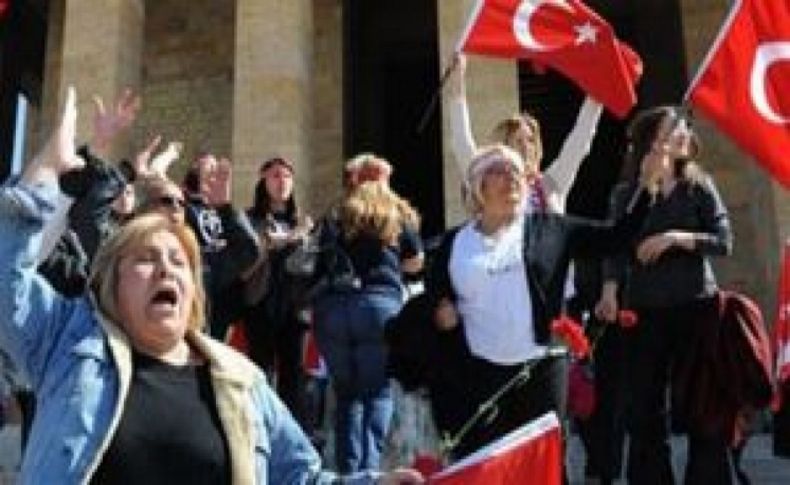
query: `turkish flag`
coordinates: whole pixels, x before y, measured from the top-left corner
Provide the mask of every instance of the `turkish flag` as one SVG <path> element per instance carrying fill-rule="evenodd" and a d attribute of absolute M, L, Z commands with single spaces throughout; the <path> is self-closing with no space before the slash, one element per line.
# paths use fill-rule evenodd
<path fill-rule="evenodd" d="M 617 116 L 624 117 L 636 103 L 635 85 L 642 73 L 642 65 L 638 55 L 624 44 L 618 41 L 611 26 L 579 0 L 479 0 L 458 48 L 465 52 L 507 58 L 526 58 L 559 71 L 572 80 L 582 89 L 605 106 Z"/>
<path fill-rule="evenodd" d="M 562 465 L 563 457 L 561 430 L 555 413 L 548 413 L 488 445 L 468 457 L 430 477 L 428 483 L 438 485 L 511 485 L 525 483 L 532 483 L 544 485 L 561 485 L 563 481 Z"/>
<path fill-rule="evenodd" d="M 713 47 L 692 84 L 687 95 L 693 105 L 710 119 L 741 148 L 752 156 L 786 187 L 790 187 L 790 69 L 790 2 L 783 0 L 742 0 L 736 2 Z"/>
<path fill-rule="evenodd" d="M 790 382 L 790 240 L 785 245 L 783 253 L 782 264 L 779 283 L 779 291 L 777 301 L 777 305 L 776 320 L 774 324 L 774 344 L 776 352 L 776 369 L 779 382 L 787 381 Z"/>

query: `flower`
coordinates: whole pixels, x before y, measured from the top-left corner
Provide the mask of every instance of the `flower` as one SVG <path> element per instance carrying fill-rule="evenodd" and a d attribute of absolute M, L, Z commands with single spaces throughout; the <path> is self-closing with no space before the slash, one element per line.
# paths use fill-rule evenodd
<path fill-rule="evenodd" d="M 582 359 L 586 357 L 590 354 L 590 344 L 581 325 L 564 315 L 552 321 L 551 330 L 553 334 L 567 345 L 572 355 L 577 359 Z"/>
<path fill-rule="evenodd" d="M 430 454 L 416 454 L 412 467 L 420 472 L 425 477 L 429 477 L 441 471 L 444 467 L 443 462 L 438 458 Z"/>
<path fill-rule="evenodd" d="M 588 420 L 596 409 L 597 399 L 594 381 L 594 372 L 589 361 L 583 363 L 576 361 L 571 363 L 568 379 L 568 397 L 567 401 L 568 411 L 570 415 L 582 420 Z"/>
<path fill-rule="evenodd" d="M 629 329 L 635 327 L 638 322 L 638 317 L 636 313 L 632 310 L 620 310 L 618 313 L 618 318 L 617 320 L 621 328 L 625 329 Z"/>

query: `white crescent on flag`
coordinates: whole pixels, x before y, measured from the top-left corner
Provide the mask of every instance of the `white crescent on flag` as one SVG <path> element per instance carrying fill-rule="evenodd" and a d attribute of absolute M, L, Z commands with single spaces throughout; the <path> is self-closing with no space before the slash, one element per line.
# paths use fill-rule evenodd
<path fill-rule="evenodd" d="M 519 43 L 526 48 L 537 51 L 545 51 L 553 49 L 553 47 L 542 44 L 532 35 L 530 27 L 532 16 L 545 4 L 551 4 L 573 13 L 573 8 L 563 0 L 523 0 L 520 4 L 513 19 L 513 31 L 516 38 Z"/>
<path fill-rule="evenodd" d="M 770 122 L 777 124 L 785 124 L 790 123 L 790 119 L 776 112 L 770 105 L 766 91 L 766 77 L 769 69 L 774 63 L 782 61 L 790 61 L 790 42 L 770 42 L 759 45 L 755 54 L 755 60 L 751 71 L 750 88 L 752 101 L 758 113 Z"/>

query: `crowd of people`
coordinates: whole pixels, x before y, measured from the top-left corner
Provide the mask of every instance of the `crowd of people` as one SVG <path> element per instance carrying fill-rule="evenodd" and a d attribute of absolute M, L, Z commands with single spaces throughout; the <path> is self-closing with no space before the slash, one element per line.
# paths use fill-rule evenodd
<path fill-rule="evenodd" d="M 232 161 L 200 152 L 179 183 L 169 173 L 184 147 L 155 138 L 137 155 L 115 164 L 107 160 L 114 140 L 133 123 L 141 103 L 128 91 L 108 109 L 97 99 L 91 141 L 76 147 L 76 94 L 70 89 L 57 129 L 40 153 L 0 188 L 0 352 L 27 382 L 30 422 L 20 474 L 21 483 L 336 483 L 420 483 L 426 478 L 411 468 L 380 471 L 393 416 L 398 407 L 392 379 L 401 379 L 405 389 L 426 389 L 438 434 L 457 437 L 440 449 L 446 462 L 457 460 L 550 411 L 567 427 L 570 354 L 552 332 L 552 321 L 569 312 L 593 328 L 612 328 L 594 343 L 598 408 L 582 422 L 589 479 L 610 484 L 621 476 L 624 433 L 629 433 L 627 478 L 633 484 L 674 484 L 668 446 L 670 424 L 690 435 L 686 484 L 730 484 L 735 479 L 730 425 L 703 426 L 674 399 L 678 381 L 688 382 L 696 334 L 718 294 L 710 258 L 732 251 L 729 216 L 710 176 L 699 167 L 701 146 L 685 111 L 668 105 L 637 113 L 629 125 L 626 164 L 632 172 L 613 192 L 609 221 L 592 221 L 565 214 L 566 199 L 593 140 L 602 106 L 588 97 L 555 161 L 544 162 L 538 121 L 525 113 L 505 118 L 492 129 L 489 143 L 478 147 L 472 136 L 464 88 L 465 61 L 461 57 L 450 81 L 450 127 L 469 219 L 444 235 L 427 255 L 420 234 L 420 214 L 389 185 L 394 166 L 374 153 L 359 154 L 344 163 L 342 194 L 315 220 L 298 206 L 294 190 L 295 164 L 281 156 L 262 161 L 250 208 L 241 211 L 232 204 Z M 305 348 L 313 344 L 319 349 L 335 399 L 333 422 L 335 473 L 323 470 L 321 430 L 326 391 L 304 367 Z M 495 414 L 469 425 L 480 406 L 503 389 Z M 627 331 L 615 324 L 622 307 L 634 310 L 640 323 Z M 245 334 L 245 344 L 234 349 L 226 342 L 235 332 Z M 414 280 L 424 283 L 424 291 L 409 291 Z M 672 391 L 671 420 L 666 388 Z M 392 338 L 413 331 L 412 339 Z M 411 369 L 408 377 L 392 369 Z"/>

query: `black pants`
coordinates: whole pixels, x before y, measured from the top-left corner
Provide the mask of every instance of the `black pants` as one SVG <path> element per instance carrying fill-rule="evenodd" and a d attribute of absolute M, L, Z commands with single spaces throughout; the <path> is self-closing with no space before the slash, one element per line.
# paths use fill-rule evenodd
<path fill-rule="evenodd" d="M 248 334 L 250 341 L 250 357 L 267 375 L 280 398 L 301 424 L 305 418 L 305 397 L 304 392 L 305 378 L 302 368 L 301 361 L 305 336 L 305 326 L 298 321 L 289 321 L 278 325 L 274 325 L 266 321 L 259 320 L 248 326 Z"/>
<path fill-rule="evenodd" d="M 610 484 L 621 477 L 625 431 L 625 365 L 624 330 L 617 325 L 599 322 L 594 319 L 588 322 L 589 333 L 595 334 L 602 329 L 601 325 L 607 325 L 604 332 L 597 342 L 594 357 L 596 404 L 593 414 L 587 419 L 578 421 L 579 432 L 586 454 L 585 476 L 599 479 L 602 484 Z"/>
<path fill-rule="evenodd" d="M 639 324 L 628 333 L 630 360 L 628 381 L 631 401 L 629 423 L 630 446 L 628 456 L 628 481 L 634 485 L 665 485 L 675 483 L 670 461 L 669 430 L 670 416 L 668 412 L 667 391 L 672 374 L 672 367 L 695 351 L 688 343 L 693 341 L 695 326 L 705 311 L 706 302 L 702 300 L 669 308 L 638 310 Z M 732 470 L 727 437 L 723 435 L 704 435 L 695 431 L 694 423 L 682 423 L 684 417 L 675 415 L 673 421 L 688 430 L 688 457 L 684 483 L 692 485 L 727 485 L 732 483 Z"/>
<path fill-rule="evenodd" d="M 546 358 L 532 368 L 529 379 L 516 386 L 498 400 L 496 412 L 480 420 L 461 441 L 453 454 L 453 459 L 459 459 L 550 411 L 554 411 L 563 423 L 565 415 L 567 388 L 567 358 L 563 356 Z M 505 366 L 494 364 L 482 359 L 470 356 L 463 374 L 465 385 L 464 389 L 459 389 L 452 402 L 448 403 L 453 409 L 454 415 L 466 417 L 453 430 L 444 430 L 456 433 L 466 420 L 472 417 L 480 405 L 487 400 L 522 370 L 522 365 Z"/>

